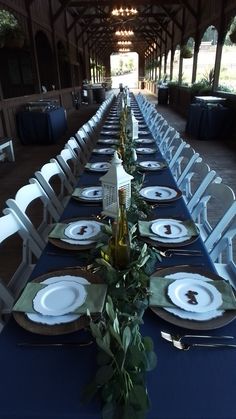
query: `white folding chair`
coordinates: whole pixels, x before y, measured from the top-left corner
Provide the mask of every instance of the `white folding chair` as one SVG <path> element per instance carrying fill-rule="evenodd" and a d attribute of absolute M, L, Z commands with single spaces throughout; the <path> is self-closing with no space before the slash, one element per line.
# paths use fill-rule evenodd
<path fill-rule="evenodd" d="M 66 143 L 65 148 L 61 150 L 60 154 L 56 155 L 56 159 L 54 158 L 50 159 L 50 162 L 57 162 L 63 170 L 67 177 L 67 179 L 72 187 L 73 189 L 77 183 L 78 179 L 79 176 L 82 171 L 82 166 L 80 163 L 79 158 L 75 153 L 71 147 Z M 77 143 L 77 147 L 78 149 L 78 145 Z"/>
<path fill-rule="evenodd" d="M 205 242 L 205 245 L 214 264 L 218 274 L 230 282 L 232 286 L 236 289 L 236 264 L 234 260 L 235 256 L 236 246 L 235 248 L 236 240 L 236 201 L 234 201 L 209 235 Z"/>
<path fill-rule="evenodd" d="M 79 130 L 74 135 L 74 137 L 78 143 L 81 148 L 83 153 L 85 157 L 86 162 L 89 160 L 93 147 L 91 144 L 89 146 L 89 140 L 85 137 L 84 133 Z"/>
<path fill-rule="evenodd" d="M 235 194 L 233 190 L 227 185 L 221 182 L 221 178 L 219 178 L 220 183 L 216 177 L 207 187 L 197 203 L 191 212 L 191 215 L 193 219 L 198 226 L 203 241 L 205 241 L 216 225 L 218 221 L 222 218 L 225 213 L 230 207 L 235 200 Z"/>
<path fill-rule="evenodd" d="M 197 154 L 194 149 L 190 146 L 191 147 L 185 147 L 182 152 L 178 159 L 176 161 L 172 168 L 172 174 L 177 182 L 177 184 L 181 184 L 182 180 L 185 179 L 187 175 L 191 169 L 194 163 L 197 161 L 201 162 L 202 160 L 198 152 Z"/>
<path fill-rule="evenodd" d="M 37 243 L 33 239 L 29 232 L 9 207 L 3 210 L 4 215 L 0 216 L 0 245 L 1 243 L 0 256 L 1 275 L 0 282 L 0 329 L 4 326 L 5 322 L 2 317 L 2 314 L 10 312 L 15 299 L 16 299 L 28 280 L 34 267 L 35 263 L 34 262 L 41 256 L 41 250 Z M 7 259 L 11 262 L 7 264 L 3 262 Z"/>
<path fill-rule="evenodd" d="M 164 152 L 163 153 L 164 156 L 169 165 L 170 170 L 172 170 L 172 168 L 177 160 L 180 156 L 182 152 L 185 147 L 190 147 L 190 145 L 188 144 L 179 137 L 176 137 L 174 141 L 171 142 L 171 146 Z"/>
<path fill-rule="evenodd" d="M 77 157 L 75 167 L 72 168 L 72 170 L 75 175 L 75 177 L 79 177 L 77 176 L 80 175 L 84 166 L 87 162 L 87 158 L 86 158 L 81 146 L 78 142 L 74 137 L 70 137 L 66 144 L 65 143 L 65 148 L 67 148 Z M 73 167 L 74 165 L 74 160 L 73 162 Z"/>
<path fill-rule="evenodd" d="M 38 245 L 42 251 L 43 250 L 47 242 L 48 233 L 52 226 L 52 223 L 59 220 L 60 215 L 43 188 L 35 178 L 31 178 L 29 181 L 30 183 L 20 188 L 17 192 L 14 199 L 11 198 L 6 201 L 7 206 L 14 212 L 20 221 L 25 227 Z M 33 207 L 34 216 L 30 215 Z"/>
<path fill-rule="evenodd" d="M 50 198 L 53 204 L 59 213 L 60 214 L 62 213 L 65 207 L 68 202 L 73 191 L 73 188 L 68 180 L 66 175 L 63 170 L 58 163 L 54 161 L 55 162 L 49 162 L 42 166 L 40 170 L 35 172 L 35 176 L 47 194 Z"/>

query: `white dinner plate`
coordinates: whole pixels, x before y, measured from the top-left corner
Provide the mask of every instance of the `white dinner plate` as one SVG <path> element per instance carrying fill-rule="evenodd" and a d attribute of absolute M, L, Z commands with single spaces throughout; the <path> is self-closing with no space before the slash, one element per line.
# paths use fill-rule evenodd
<path fill-rule="evenodd" d="M 119 127 L 119 123 L 115 123 L 115 121 L 113 124 L 109 124 L 109 125 L 106 124 L 102 127 L 105 129 L 116 129 L 116 131 Z"/>
<path fill-rule="evenodd" d="M 101 131 L 101 135 L 107 135 L 111 136 L 111 130 L 107 131 Z M 119 133 L 119 131 L 114 131 L 113 129 L 112 134 L 113 135 L 118 135 Z"/>
<path fill-rule="evenodd" d="M 88 200 L 101 200 L 102 198 L 102 187 L 100 186 L 96 186 L 98 187 L 87 187 L 83 188 L 79 196 L 80 196 L 80 198 Z"/>
<path fill-rule="evenodd" d="M 208 282 L 197 279 L 186 277 L 186 278 L 177 280 L 170 284 L 168 288 L 168 295 L 172 302 L 178 307 L 184 310 L 197 313 L 202 313 L 207 312 L 218 309 L 222 304 L 222 296 L 215 286 Z"/>
<path fill-rule="evenodd" d="M 68 224 L 64 231 L 65 236 L 66 236 L 70 239 L 82 241 L 91 239 L 90 240 L 100 232 L 101 228 L 101 224 L 96 221 L 90 220 L 78 220 Z"/>
<path fill-rule="evenodd" d="M 151 226 L 151 230 L 155 235 L 159 236 L 158 239 L 161 238 L 173 239 L 177 239 L 185 237 L 188 237 L 188 232 L 187 228 L 183 225 L 181 221 L 177 220 L 169 219 L 158 219 L 157 221 L 153 222 Z"/>
<path fill-rule="evenodd" d="M 95 148 L 94 150 L 93 148 L 93 153 L 102 154 L 106 154 L 110 155 L 115 153 L 114 152 L 115 150 L 113 148 Z"/>
<path fill-rule="evenodd" d="M 68 323 L 77 320 L 81 315 L 76 313 L 76 314 L 71 313 L 59 316 L 54 316 L 44 315 L 37 313 L 25 313 L 28 318 L 32 321 L 38 323 L 49 325 L 52 325 Z M 61 281 L 72 281 L 83 285 L 87 284 L 88 286 L 89 282 L 85 279 L 86 278 L 69 275 L 64 275 L 66 276 L 52 277 L 48 278 L 40 283 L 50 285 L 48 284 L 57 283 Z"/>
<path fill-rule="evenodd" d="M 140 163 L 139 161 L 139 166 L 148 170 L 159 170 L 163 168 L 163 165 L 164 163 L 156 161 L 141 161 Z"/>
<path fill-rule="evenodd" d="M 156 151 L 157 150 L 152 148 L 148 148 L 142 147 L 144 148 L 139 147 L 137 148 L 136 149 L 137 154 L 154 154 Z"/>
<path fill-rule="evenodd" d="M 59 316 L 73 312 L 76 308 L 81 306 L 84 302 L 86 298 L 87 293 L 85 287 L 81 284 L 74 281 L 67 280 L 65 281 L 61 281 L 47 285 L 46 287 L 38 291 L 36 295 L 33 300 L 33 306 L 35 311 L 42 315 Z"/>
<path fill-rule="evenodd" d="M 139 135 L 150 135 L 150 132 L 145 130 L 143 131 L 140 130 L 139 133 Z"/>
<path fill-rule="evenodd" d="M 95 163 L 91 163 L 90 168 L 89 166 L 89 170 L 94 171 L 99 171 L 103 172 L 108 170 L 110 168 L 111 164 L 108 162 L 99 162 Z"/>
<path fill-rule="evenodd" d="M 115 145 L 119 143 L 119 141 L 114 139 L 99 139 L 98 142 L 100 144 L 108 144 Z"/>
<path fill-rule="evenodd" d="M 146 187 L 141 189 L 139 193 L 142 196 L 145 198 L 152 200 L 170 200 L 174 198 L 178 195 L 178 192 L 176 190 L 169 187 L 161 186 L 153 186 L 149 187 Z"/>
<path fill-rule="evenodd" d="M 137 139 L 134 141 L 138 144 L 151 144 L 155 142 L 153 139 L 147 139 L 143 138 L 145 139 Z"/>

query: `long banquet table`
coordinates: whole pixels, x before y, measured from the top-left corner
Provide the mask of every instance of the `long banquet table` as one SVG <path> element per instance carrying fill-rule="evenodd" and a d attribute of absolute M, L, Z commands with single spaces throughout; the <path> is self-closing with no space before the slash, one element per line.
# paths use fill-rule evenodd
<path fill-rule="evenodd" d="M 19 326 L 13 317 L 0 335 L 1 379 L 0 404 L 0 419 L 72 419 L 101 418 L 101 407 L 98 399 L 86 404 L 81 403 L 81 395 L 85 385 L 93 378 L 96 371 L 96 345 L 81 347 L 68 346 L 60 347 L 22 347 L 17 344 L 22 342 L 35 343 L 42 343 L 86 341 L 90 339 L 89 332 L 85 330 L 59 336 L 43 336 L 28 332 Z M 236 419 L 235 394 L 236 372 L 236 350 L 230 349 L 195 348 L 186 352 L 174 348 L 170 343 L 163 340 L 160 335 L 161 330 L 177 333 L 191 333 L 191 331 L 176 326 L 162 319 L 148 308 L 143 319 L 142 334 L 152 336 L 157 356 L 157 367 L 147 374 L 147 388 L 152 403 L 147 415 L 147 419 Z M 69 266 L 81 265 L 80 253 L 61 250 L 49 243 L 45 249 L 34 270 L 31 279 L 49 271 L 59 270 Z M 201 249 L 202 257 L 191 256 L 163 258 L 156 267 L 183 265 L 200 266 L 209 271 L 214 272 L 214 267 L 200 238 L 189 245 L 188 249 Z M 95 205 L 83 204 L 71 199 L 62 216 L 62 220 L 74 217 L 85 217 L 100 214 L 102 208 L 101 204 Z M 182 197 L 168 205 L 158 206 L 152 214 L 156 217 L 190 217 Z M 147 172 L 144 185 L 161 185 L 176 186 L 171 171 L 167 168 L 158 172 Z M 79 181 L 79 185 L 98 185 L 101 174 L 84 171 Z M 203 331 L 201 334 L 236 335 L 235 321 L 217 330 Z M 138 160 L 163 159 L 158 150 L 154 155 L 139 155 Z M 92 155 L 91 162 L 110 160 L 110 156 Z M 198 330 L 192 333 L 199 334 Z"/>

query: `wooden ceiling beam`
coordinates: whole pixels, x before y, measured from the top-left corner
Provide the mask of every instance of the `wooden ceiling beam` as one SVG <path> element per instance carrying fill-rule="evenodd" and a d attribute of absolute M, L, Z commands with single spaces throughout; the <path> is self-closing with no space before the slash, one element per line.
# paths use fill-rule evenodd
<path fill-rule="evenodd" d="M 71 1 L 70 6 L 71 7 L 85 7 L 89 8 L 96 7 L 99 3 L 95 0 L 90 1 L 84 0 L 79 0 L 77 1 Z M 154 5 L 158 6 L 162 5 L 163 1 L 164 0 L 146 0 L 148 1 L 142 0 L 135 0 L 135 6 L 142 5 Z M 117 3 L 116 1 L 108 0 L 100 0 L 100 2 L 99 6 L 101 7 L 106 6 L 110 6 L 117 7 Z M 180 4 L 182 0 L 165 0 L 165 4 L 167 5 L 171 5 Z M 123 0 L 121 5 L 126 6 L 124 5 L 130 6 L 130 1 L 124 0 Z"/>
<path fill-rule="evenodd" d="M 183 7 L 184 6 L 185 6 L 193 17 L 196 19 L 198 18 L 198 14 L 197 13 L 193 8 L 188 2 L 188 0 L 182 0 Z"/>
<path fill-rule="evenodd" d="M 178 28 L 182 31 L 182 29 L 183 29 L 181 24 L 179 22 L 173 15 L 166 7 L 162 5 L 163 6 L 161 6 L 164 11 L 165 11 L 167 16 L 173 21 Z"/>
<path fill-rule="evenodd" d="M 84 8 L 81 12 L 79 11 L 77 16 L 75 17 L 73 22 L 72 23 L 67 29 L 67 33 L 71 32 L 71 31 L 76 24 L 80 22 L 79 21 L 83 15 L 86 10 L 86 8 Z"/>
<path fill-rule="evenodd" d="M 61 5 L 57 11 L 54 15 L 53 18 L 53 22 L 55 22 L 59 17 L 67 8 L 69 4 L 72 1 L 70 0 L 62 0 L 61 3 Z"/>

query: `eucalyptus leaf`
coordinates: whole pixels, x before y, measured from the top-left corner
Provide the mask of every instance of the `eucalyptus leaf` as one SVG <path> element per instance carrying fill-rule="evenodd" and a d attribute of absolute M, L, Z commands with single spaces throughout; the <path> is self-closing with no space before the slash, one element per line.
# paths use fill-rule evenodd
<path fill-rule="evenodd" d="M 92 333 L 95 338 L 99 338 L 102 339 L 102 336 L 99 326 L 93 322 L 90 322 L 90 328 Z"/>
<path fill-rule="evenodd" d="M 120 334 L 119 321 L 117 315 L 116 316 L 113 322 L 113 327 L 115 332 L 119 334 Z"/>
<path fill-rule="evenodd" d="M 142 338 L 144 346 L 147 351 L 153 351 L 153 347 L 154 347 L 153 341 L 149 336 L 145 336 L 144 338 L 143 336 L 143 340 Z"/>
<path fill-rule="evenodd" d="M 104 336 L 103 339 L 104 344 L 109 348 L 110 348 L 110 336 L 109 331 L 107 331 Z"/>
<path fill-rule="evenodd" d="M 115 339 L 120 346 L 122 347 L 122 342 L 119 334 L 115 331 L 111 325 L 109 325 L 109 330 L 111 334 Z"/>
<path fill-rule="evenodd" d="M 155 353 L 156 352 L 151 351 L 150 352 L 146 352 L 145 357 L 146 355 L 146 371 L 150 371 L 154 369 L 156 367 L 157 363 L 157 357 Z"/>
<path fill-rule="evenodd" d="M 105 306 L 106 310 L 107 313 L 111 320 L 114 321 L 115 317 L 115 314 L 112 301 L 110 297 L 108 295 L 108 301 L 107 301 Z"/>
<path fill-rule="evenodd" d="M 97 355 L 97 361 L 98 365 L 103 366 L 101 365 L 105 365 L 111 362 L 111 358 L 107 353 L 102 350 L 100 350 Z"/>
<path fill-rule="evenodd" d="M 102 411 L 102 419 L 113 419 L 114 417 L 115 410 L 115 406 L 114 404 L 110 402 L 111 403 L 107 403 L 103 406 Z"/>
<path fill-rule="evenodd" d="M 114 370 L 112 366 L 110 365 L 103 365 L 105 366 L 101 366 L 97 371 L 95 379 L 97 384 L 100 386 L 101 386 L 109 382 L 112 377 L 114 373 Z"/>
<path fill-rule="evenodd" d="M 147 410 L 149 407 L 149 401 L 147 393 L 146 388 L 140 385 L 134 385 L 130 393 L 130 395 L 129 402 L 138 410 Z"/>
<path fill-rule="evenodd" d="M 126 326 L 123 332 L 122 339 L 123 347 L 125 352 L 126 352 L 130 344 L 131 340 L 131 332 L 129 326 Z"/>
<path fill-rule="evenodd" d="M 114 358 L 114 356 L 112 352 L 109 347 L 105 344 L 103 340 L 99 338 L 97 338 L 96 341 L 99 347 L 103 350 L 109 355 L 113 358 Z"/>

